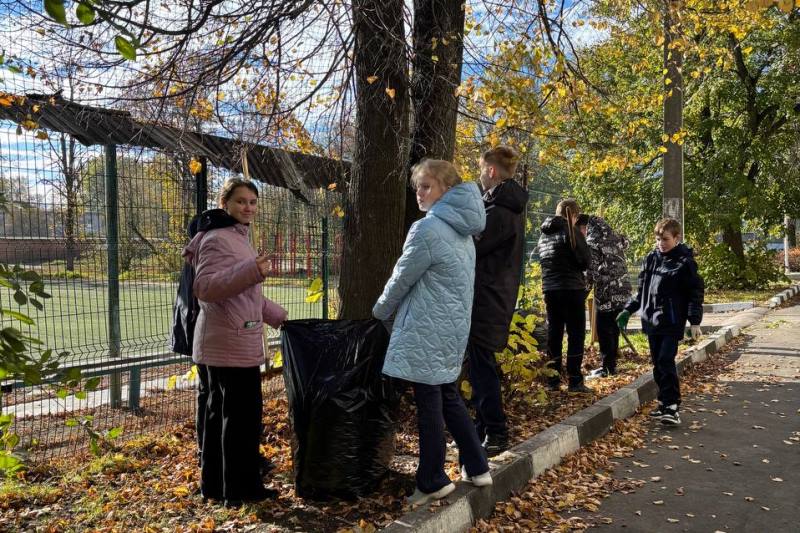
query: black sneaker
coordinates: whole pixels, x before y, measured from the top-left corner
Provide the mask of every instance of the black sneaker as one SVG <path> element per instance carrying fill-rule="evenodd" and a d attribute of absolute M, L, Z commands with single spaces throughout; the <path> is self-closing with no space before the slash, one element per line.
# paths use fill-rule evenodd
<path fill-rule="evenodd" d="M 493 457 L 500 454 L 509 449 L 509 444 L 507 436 L 487 435 L 482 445 L 489 457 Z"/>
<path fill-rule="evenodd" d="M 594 390 L 588 387 L 583 383 L 576 385 L 570 385 L 568 388 L 568 393 L 575 394 L 593 394 Z"/>
<path fill-rule="evenodd" d="M 663 404 L 658 404 L 660 405 L 656 408 L 650 411 L 649 416 L 653 419 L 660 419 L 664 414 L 664 412 L 666 408 Z"/>
<path fill-rule="evenodd" d="M 663 414 L 660 418 L 661 423 L 664 425 L 676 426 L 681 424 L 680 416 L 677 410 L 669 407 L 665 407 L 663 413 Z"/>
<path fill-rule="evenodd" d="M 609 376 L 608 370 L 604 368 L 597 368 L 586 375 L 585 379 L 588 380 L 600 378 L 605 378 Z"/>

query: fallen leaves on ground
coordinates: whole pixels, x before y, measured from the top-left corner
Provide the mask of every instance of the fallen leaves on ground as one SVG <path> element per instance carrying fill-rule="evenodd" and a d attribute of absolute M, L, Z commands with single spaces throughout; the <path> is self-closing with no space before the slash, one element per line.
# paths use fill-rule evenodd
<path fill-rule="evenodd" d="M 392 522 L 409 509 L 403 507 L 404 495 L 411 493 L 418 445 L 414 406 L 409 393 L 402 400 L 392 471 L 372 496 L 353 501 L 314 502 L 300 498 L 294 493 L 291 460 L 291 430 L 288 424 L 288 406 L 281 394 L 271 394 L 264 403 L 264 427 L 268 429 L 260 451 L 276 465 L 267 482 L 280 493 L 279 499 L 232 509 L 201 500 L 194 428 L 190 420 L 163 434 L 137 438 L 121 445 L 120 452 L 96 458 L 85 455 L 72 455 L 35 466 L 24 476 L 0 489 L 0 530 L 29 530 L 58 531 L 70 529 L 102 531 L 122 530 L 191 532 L 244 531 L 257 527 L 269 531 L 293 531 L 298 528 L 323 533 L 369 533 Z M 504 503 L 498 512 L 524 529 L 543 520 L 555 520 L 559 513 L 572 508 L 599 509 L 601 498 L 610 491 L 632 489 L 639 483 L 620 483 L 597 468 L 601 458 L 622 457 L 641 444 L 641 432 L 633 426 L 620 425 L 613 433 L 614 443 L 602 441 L 591 446 L 589 455 L 576 455 L 568 459 L 567 473 L 574 469 L 582 473 L 567 486 L 560 486 L 552 476 L 540 495 L 548 504 L 540 509 L 531 509 L 527 495 Z M 530 399 L 517 392 L 506 399 L 512 443 L 520 442 L 569 416 L 627 384 L 650 368 L 648 356 L 626 354 L 618 375 L 590 382 L 596 394 L 576 396 L 561 392 L 552 395 L 548 404 L 531 405 Z M 453 479 L 458 477 L 458 464 L 452 449 L 446 470 Z M 595 349 L 587 351 L 586 368 L 599 366 L 600 359 Z M 571 528 L 580 528 L 581 520 L 574 517 L 562 519 Z"/>
<path fill-rule="evenodd" d="M 603 437 L 565 458 L 562 463 L 546 471 L 509 499 L 495 504 L 495 512 L 487 519 L 480 519 L 470 531 L 484 533 L 526 531 L 557 532 L 582 531 L 598 524 L 610 524 L 614 519 L 602 515 L 601 500 L 614 492 L 630 493 L 647 483 L 644 479 L 614 478 L 615 458 L 631 457 L 635 451 L 644 447 L 647 433 L 651 423 L 647 415 L 648 409 L 644 407 L 640 412 L 628 419 L 616 421 L 612 429 Z M 691 368 L 688 374 L 681 378 L 681 387 L 685 394 L 722 394 L 726 389 L 715 382 L 715 378 L 730 363 L 721 355 L 734 347 L 732 345 L 702 363 Z M 635 460 L 633 464 L 646 471 L 649 465 Z M 664 505 L 664 500 L 653 500 L 652 505 Z M 671 442 L 671 436 L 661 436 L 663 442 Z M 701 462 L 687 455 L 683 457 L 691 462 Z M 649 481 L 656 482 L 661 478 L 653 475 Z M 666 518 L 672 524 L 680 521 L 675 518 Z M 675 494 L 683 496 L 683 486 Z M 671 466 L 665 465 L 663 469 L 672 470 Z M 508 509 L 514 509 L 514 513 L 509 514 Z M 577 517 L 569 513 L 581 513 Z M 641 515 L 640 509 L 634 514 Z"/>

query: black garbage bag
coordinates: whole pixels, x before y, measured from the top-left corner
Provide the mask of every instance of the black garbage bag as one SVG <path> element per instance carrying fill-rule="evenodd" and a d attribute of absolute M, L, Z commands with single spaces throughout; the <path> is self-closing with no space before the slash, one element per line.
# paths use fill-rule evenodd
<path fill-rule="evenodd" d="M 395 411 L 398 402 L 393 380 L 381 373 L 390 335 L 379 321 L 373 320 L 294 320 L 285 322 L 282 331 L 283 374 L 289 403 L 289 415 L 294 433 L 292 446 L 296 491 L 299 496 L 314 499 L 336 497 L 349 499 L 369 494 L 387 472 L 394 453 L 395 439 Z"/>

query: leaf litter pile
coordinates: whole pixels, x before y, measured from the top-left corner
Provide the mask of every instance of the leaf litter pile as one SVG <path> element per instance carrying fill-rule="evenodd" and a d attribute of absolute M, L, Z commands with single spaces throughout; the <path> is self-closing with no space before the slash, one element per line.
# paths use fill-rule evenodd
<path fill-rule="evenodd" d="M 648 480 L 629 477 L 619 479 L 614 477 L 614 472 L 619 463 L 615 460 L 633 456 L 633 452 L 646 446 L 646 436 L 651 424 L 648 413 L 654 402 L 628 419 L 615 421 L 613 428 L 604 436 L 565 458 L 562 463 L 546 471 L 509 499 L 495 504 L 494 513 L 487 519 L 479 519 L 471 533 L 485 533 L 527 531 L 558 532 L 583 531 L 595 525 L 613 523 L 612 518 L 599 515 L 602 499 L 614 492 L 631 493 L 646 484 Z M 743 341 L 736 339 L 721 350 L 699 365 L 692 366 L 687 374 L 681 376 L 681 390 L 684 395 L 703 393 L 714 397 L 726 392 L 726 387 L 716 382 L 716 377 L 732 363 L 725 355 Z M 648 479 L 653 482 L 659 481 L 658 477 Z M 585 517 L 586 513 L 594 513 L 592 517 Z"/>
<path fill-rule="evenodd" d="M 288 423 L 288 407 L 284 396 L 274 394 L 265 396 L 262 453 L 276 465 L 264 482 L 279 491 L 280 498 L 234 509 L 203 501 L 199 494 L 199 472 L 193 423 L 191 419 L 164 434 L 134 438 L 99 458 L 75 455 L 37 464 L 16 480 L 6 481 L 0 489 L 0 530 L 73 531 L 167 531 L 190 532 L 232 531 L 304 531 L 350 533 L 370 532 L 385 526 L 409 510 L 402 501 L 413 490 L 417 444 L 415 410 L 409 393 L 402 397 L 396 444 L 396 455 L 389 474 L 372 496 L 353 501 L 310 501 L 295 496 L 291 466 L 291 430 Z M 576 522 L 560 518 L 559 512 L 574 508 L 593 509 L 611 490 L 627 490 L 628 484 L 612 480 L 610 458 L 623 456 L 641 444 L 645 419 L 640 415 L 628 421 L 619 421 L 609 435 L 565 460 L 563 465 L 544 474 L 517 496 L 498 505 L 493 519 L 477 523 L 478 531 L 572 528 Z M 590 382 L 596 396 L 552 393 L 546 402 L 536 401 L 538 390 L 506 397 L 506 407 L 513 443 L 522 441 L 593 403 L 598 397 L 608 395 L 649 370 L 648 356 L 626 353 L 618 375 Z M 458 466 L 454 451 L 449 450 L 447 470 L 452 479 L 458 479 Z M 598 354 L 590 348 L 586 358 L 587 369 L 600 365 Z M 689 391 L 703 370 L 686 380 Z M 267 389 L 275 390 L 274 384 L 267 384 Z"/>

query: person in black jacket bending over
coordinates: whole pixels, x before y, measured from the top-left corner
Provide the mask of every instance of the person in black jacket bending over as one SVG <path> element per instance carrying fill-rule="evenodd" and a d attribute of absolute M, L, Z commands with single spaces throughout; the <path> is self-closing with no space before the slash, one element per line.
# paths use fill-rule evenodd
<path fill-rule="evenodd" d="M 692 249 L 680 242 L 682 231 L 680 223 L 673 218 L 664 218 L 655 225 L 656 249 L 648 254 L 638 278 L 638 289 L 636 295 L 632 297 L 616 319 L 620 329 L 624 330 L 631 314 L 641 309 L 642 330 L 648 337 L 655 381 L 658 387 L 659 406 L 649 414 L 666 425 L 677 425 L 681 423 L 678 411 L 681 401 L 678 376 L 675 361 L 679 342 L 683 336 L 687 318 L 690 324 L 689 334 L 692 339 L 700 337 L 700 325 L 703 315 L 704 283 L 694 259 Z"/>
<path fill-rule="evenodd" d="M 513 179 L 519 157 L 514 149 L 504 146 L 498 146 L 483 153 L 480 160 L 480 178 L 486 215 L 486 229 L 474 239 L 476 255 L 475 289 L 470 334 L 467 349 L 469 377 L 473 392 L 472 400 L 476 411 L 476 428 L 488 455 L 493 456 L 505 451 L 509 446 L 507 424 L 502 405 L 500 380 L 495 353 L 505 348 L 518 294 L 522 267 L 524 236 L 524 208 L 528 198 L 528 192 Z"/>
<path fill-rule="evenodd" d="M 551 390 L 559 390 L 562 370 L 562 345 L 565 325 L 568 337 L 567 360 L 568 391 L 575 393 L 592 393 L 591 389 L 585 386 L 581 369 L 583 360 L 586 320 L 585 308 L 586 284 L 583 272 L 590 267 L 591 253 L 583 234 L 576 226 L 580 211 L 577 202 L 572 199 L 565 199 L 558 204 L 555 216 L 546 218 L 541 227 L 541 235 L 537 245 L 542 271 L 542 283 L 548 323 L 548 338 L 549 366 L 560 374 L 550 378 L 548 385 Z"/>

